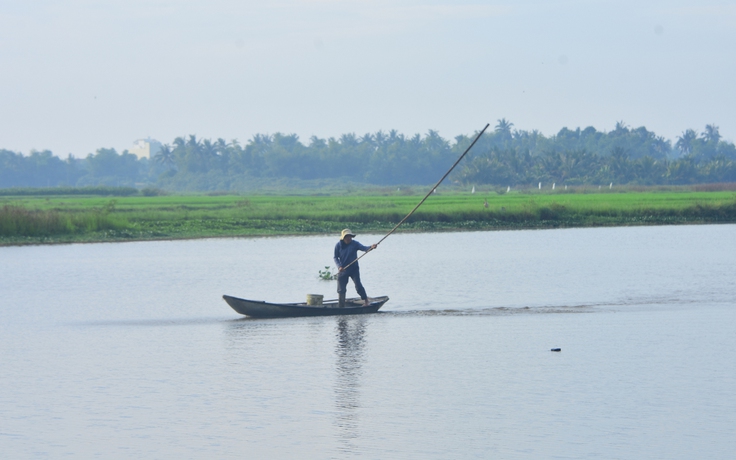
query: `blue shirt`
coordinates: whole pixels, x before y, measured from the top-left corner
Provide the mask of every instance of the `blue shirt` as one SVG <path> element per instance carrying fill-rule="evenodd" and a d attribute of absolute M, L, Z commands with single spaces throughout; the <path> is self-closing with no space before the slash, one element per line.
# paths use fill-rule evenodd
<path fill-rule="evenodd" d="M 350 244 L 345 244 L 344 241 L 340 240 L 335 247 L 334 254 L 334 261 L 338 269 L 346 266 L 357 259 L 357 250 L 368 251 L 371 247 L 367 247 L 354 240 L 352 240 Z M 358 264 L 356 263 L 349 267 L 352 271 L 353 267 L 357 268 Z"/>

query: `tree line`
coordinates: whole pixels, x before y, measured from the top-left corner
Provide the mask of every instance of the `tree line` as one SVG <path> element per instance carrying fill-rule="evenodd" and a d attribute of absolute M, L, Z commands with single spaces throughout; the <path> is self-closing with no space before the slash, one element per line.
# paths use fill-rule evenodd
<path fill-rule="evenodd" d="M 102 148 L 82 159 L 57 157 L 50 151 L 33 151 L 28 155 L 0 149 L 0 187 L 103 186 L 153 186 L 168 190 L 244 190 L 262 184 L 354 183 L 380 185 L 425 185 L 435 183 L 469 144 L 475 135 L 459 135 L 452 140 L 444 139 L 435 131 L 407 136 L 392 130 L 358 136 L 352 133 L 325 139 L 313 136 L 305 144 L 294 134 L 256 134 L 247 142 L 201 139 L 194 135 L 179 137 L 165 145 L 150 159 L 140 159 L 126 151 Z M 507 119 L 499 119 L 492 132 L 486 132 L 464 162 L 450 175 L 450 180 L 463 185 L 532 186 L 540 182 L 575 185 L 622 184 L 655 185 L 736 182 L 736 145 L 721 139 L 717 125 L 708 125 L 699 133 L 691 129 L 684 131 L 674 143 L 642 127 L 633 129 L 621 122 L 610 132 L 599 131 L 592 127 L 560 130 L 556 135 L 546 136 L 537 131 L 515 130 Z"/>

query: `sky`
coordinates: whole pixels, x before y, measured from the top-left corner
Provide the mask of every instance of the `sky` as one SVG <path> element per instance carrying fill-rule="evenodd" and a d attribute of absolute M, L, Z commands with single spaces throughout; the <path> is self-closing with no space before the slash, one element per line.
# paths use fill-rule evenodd
<path fill-rule="evenodd" d="M 717 124 L 725 140 L 736 141 L 736 2 L 704 0 L 636 1 L 626 0 L 516 1 L 328 0 L 104 0 L 3 0 L 0 4 L 0 147 L 18 152 L 49 149 L 59 156 L 83 157 L 101 148 L 129 149 L 136 139 L 150 137 L 169 144 L 178 136 L 247 141 L 255 134 L 296 133 L 305 144 L 311 136 L 324 138 L 394 129 L 407 135 L 435 130 L 447 139 L 470 134 L 505 117 L 517 128 L 553 135 L 563 128 L 591 127 L 608 132 L 620 121 L 633 128 L 642 126 L 673 141 L 688 127 L 702 133 L 706 124 Z"/>

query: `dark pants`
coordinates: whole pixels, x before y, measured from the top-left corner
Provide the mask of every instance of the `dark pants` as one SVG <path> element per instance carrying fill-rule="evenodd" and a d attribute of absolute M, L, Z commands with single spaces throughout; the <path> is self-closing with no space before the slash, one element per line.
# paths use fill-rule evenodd
<path fill-rule="evenodd" d="M 349 279 L 352 279 L 355 285 L 355 288 L 361 299 L 366 300 L 367 296 L 366 292 L 361 282 L 359 270 L 356 266 L 355 268 L 352 267 L 347 270 L 340 272 L 337 279 L 338 283 L 338 287 L 337 290 L 338 294 L 346 292 L 347 286 Z"/>

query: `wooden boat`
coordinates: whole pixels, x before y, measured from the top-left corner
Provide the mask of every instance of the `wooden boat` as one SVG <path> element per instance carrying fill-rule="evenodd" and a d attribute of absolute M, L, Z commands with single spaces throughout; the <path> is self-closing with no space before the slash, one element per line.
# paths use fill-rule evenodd
<path fill-rule="evenodd" d="M 345 307 L 339 309 L 337 300 L 326 301 L 320 306 L 311 306 L 306 303 L 293 303 L 281 304 L 243 299 L 226 295 L 223 295 L 223 299 L 237 312 L 244 315 L 261 318 L 316 316 L 350 315 L 376 313 L 389 299 L 387 296 L 371 298 L 371 303 L 367 306 L 363 306 L 363 301 L 359 298 L 346 299 Z"/>

